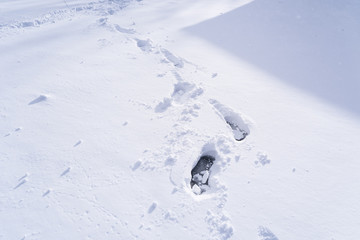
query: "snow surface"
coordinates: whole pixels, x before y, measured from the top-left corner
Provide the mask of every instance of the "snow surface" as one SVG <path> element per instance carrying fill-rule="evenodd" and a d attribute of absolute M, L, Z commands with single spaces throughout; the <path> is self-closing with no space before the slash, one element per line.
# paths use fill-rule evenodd
<path fill-rule="evenodd" d="M 309 1 L 239 0 L 181 0 L 93 0 L 3 0 L 0 4 L 0 186 L 0 239 L 255 239 L 264 240 L 299 239 L 355 239 L 360 233 L 360 180 L 359 174 L 360 111 L 359 48 L 360 32 L 359 2 L 354 0 Z M 209 174 L 209 189 L 201 195 L 194 194 L 190 188 L 191 170 L 203 154 L 216 157 Z M 248 134 L 244 140 L 236 142 L 232 128 L 227 122 L 230 118 Z"/>

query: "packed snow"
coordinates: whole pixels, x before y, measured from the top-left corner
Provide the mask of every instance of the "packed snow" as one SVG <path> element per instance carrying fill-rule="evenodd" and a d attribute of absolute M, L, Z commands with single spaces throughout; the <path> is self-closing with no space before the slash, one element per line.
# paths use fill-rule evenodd
<path fill-rule="evenodd" d="M 305 239 L 352 240 L 360 234 L 360 179 L 359 175 L 360 137 L 360 44 L 360 4 L 354 0 L 309 1 L 239 0 L 184 0 L 180 1 L 162 0 L 2 0 L 0 6 L 0 167 L 0 240 L 80 239 L 214 239 L 301 240 Z M 201 157 L 214 158 L 213 164 L 200 166 Z"/>

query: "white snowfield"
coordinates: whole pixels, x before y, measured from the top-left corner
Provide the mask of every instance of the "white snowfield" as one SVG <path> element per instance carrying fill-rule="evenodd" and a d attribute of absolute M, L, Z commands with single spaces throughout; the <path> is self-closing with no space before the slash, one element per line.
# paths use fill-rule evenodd
<path fill-rule="evenodd" d="M 355 0 L 312 1 L 308 0 L 281 1 L 273 0 L 136 0 L 1 0 L 0 8 L 0 240 L 141 239 L 346 240 L 356 239 L 360 234 L 360 31 L 360 3 Z M 215 162 L 205 177 L 208 181 L 207 190 L 201 194 L 190 187 L 192 169 L 203 154 L 215 157 Z"/>

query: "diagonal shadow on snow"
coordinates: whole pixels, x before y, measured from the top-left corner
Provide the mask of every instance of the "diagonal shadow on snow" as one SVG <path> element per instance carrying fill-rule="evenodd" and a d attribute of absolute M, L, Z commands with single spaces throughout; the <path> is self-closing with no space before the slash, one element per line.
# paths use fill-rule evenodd
<path fill-rule="evenodd" d="M 217 46 L 258 67 L 275 76 L 286 83 L 306 91 L 337 106 L 359 115 L 360 111 L 360 44 L 360 19 L 359 15 L 360 9 L 360 3 L 355 0 L 340 1 L 334 0 L 328 1 L 296 0 L 292 1 L 272 0 L 256 0 L 230 12 L 184 29 L 188 33 L 204 39 Z"/>

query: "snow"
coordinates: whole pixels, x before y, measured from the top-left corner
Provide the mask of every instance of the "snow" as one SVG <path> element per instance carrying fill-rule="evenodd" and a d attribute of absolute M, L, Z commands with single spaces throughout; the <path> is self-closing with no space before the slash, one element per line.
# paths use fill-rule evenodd
<path fill-rule="evenodd" d="M 203 192 L 202 191 L 200 187 L 196 184 L 192 187 L 192 192 L 193 190 L 194 194 L 199 195 Z"/>
<path fill-rule="evenodd" d="M 61 0 L 15 1 L 5 0 L 0 3 L 0 173 L 0 239 L 255 239 L 263 240 L 290 239 L 353 239 L 359 234 L 360 186 L 358 157 L 360 153 L 359 82 L 359 4 L 356 0 L 336 1 L 305 1 L 225 0 L 221 1 L 119 0 Z M 209 185 L 204 193 L 197 185 L 190 189 L 191 170 L 204 154 L 216 157 L 213 166 L 200 177 Z"/>
<path fill-rule="evenodd" d="M 209 171 L 205 171 L 204 170 L 203 175 L 201 180 L 203 184 L 207 182 L 209 175 Z"/>

